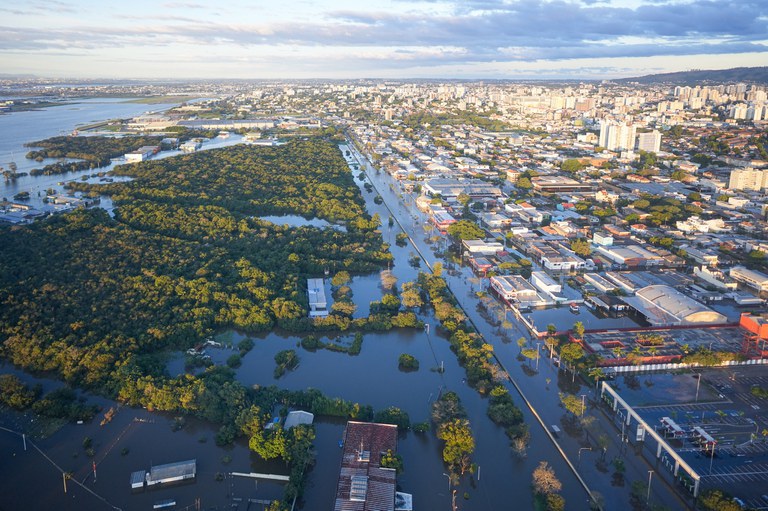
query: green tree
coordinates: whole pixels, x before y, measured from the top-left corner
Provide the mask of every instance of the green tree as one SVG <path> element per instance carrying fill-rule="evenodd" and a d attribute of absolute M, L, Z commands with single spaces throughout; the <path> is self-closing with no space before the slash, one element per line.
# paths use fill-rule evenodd
<path fill-rule="evenodd" d="M 573 335 L 578 339 L 583 339 L 584 334 L 585 332 L 585 328 L 582 322 L 579 321 L 574 323 L 572 330 Z"/>
<path fill-rule="evenodd" d="M 574 416 L 579 417 L 583 416 L 584 411 L 584 407 L 581 399 L 575 395 L 571 394 L 561 393 L 559 395 L 562 404 L 567 411 L 571 412 Z"/>
<path fill-rule="evenodd" d="M 402 370 L 406 370 L 413 371 L 419 369 L 419 362 L 416 358 L 409 354 L 401 354 L 398 359 L 398 367 Z"/>
<path fill-rule="evenodd" d="M 560 166 L 561 170 L 566 172 L 573 173 L 580 171 L 584 169 L 584 164 L 580 160 L 576 159 L 567 159 L 562 162 Z"/>
<path fill-rule="evenodd" d="M 440 425 L 436 436 L 445 442 L 443 450 L 443 460 L 453 469 L 459 470 L 462 475 L 469 468 L 471 455 L 474 451 L 475 443 L 469 424 L 469 420 L 457 418 Z"/>
<path fill-rule="evenodd" d="M 335 287 L 340 287 L 350 282 L 351 278 L 349 272 L 343 270 L 336 273 L 331 280 L 331 284 Z"/>
<path fill-rule="evenodd" d="M 485 236 L 485 231 L 479 227 L 474 222 L 467 220 L 460 220 L 448 226 L 447 231 L 449 235 L 458 241 L 477 239 L 483 239 Z"/>
<path fill-rule="evenodd" d="M 396 407 L 392 406 L 376 413 L 374 417 L 375 422 L 397 425 L 399 430 L 404 431 L 410 429 L 410 421 L 408 413 Z"/>
<path fill-rule="evenodd" d="M 712 489 L 702 492 L 698 501 L 702 508 L 708 511 L 739 511 L 743 508 L 731 498 L 726 496 L 721 490 Z"/>
<path fill-rule="evenodd" d="M 591 255 L 592 251 L 591 245 L 587 239 L 581 238 L 573 238 L 570 243 L 570 248 L 578 255 L 583 257 L 587 257 Z"/>
<path fill-rule="evenodd" d="M 399 474 L 403 472 L 404 468 L 403 460 L 401 455 L 392 452 L 392 450 L 387 450 L 387 452 L 382 455 L 381 460 L 381 467 L 395 469 L 396 473 Z"/>
<path fill-rule="evenodd" d="M 532 183 L 530 179 L 526 177 L 521 177 L 516 181 L 515 185 L 518 189 L 525 190 L 529 190 L 533 187 Z"/>
<path fill-rule="evenodd" d="M 423 301 L 417 283 L 413 282 L 407 282 L 402 284 L 400 298 L 403 306 L 409 308 L 415 308 L 423 306 Z"/>
<path fill-rule="evenodd" d="M 285 458 L 286 454 L 286 440 L 282 427 L 276 426 L 269 430 L 264 434 L 259 433 L 250 438 L 249 445 L 250 449 L 254 451 L 265 460 L 280 458 Z"/>

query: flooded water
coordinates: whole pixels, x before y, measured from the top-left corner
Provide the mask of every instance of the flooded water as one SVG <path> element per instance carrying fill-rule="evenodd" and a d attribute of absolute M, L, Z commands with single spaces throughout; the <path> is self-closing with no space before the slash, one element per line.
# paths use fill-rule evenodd
<path fill-rule="evenodd" d="M 433 241 L 426 215 L 412 207 L 414 197 L 401 189 L 400 184 L 384 172 L 378 172 L 358 154 L 358 159 L 375 189 L 372 195 L 380 194 L 391 213 L 408 234 L 410 251 L 417 249 L 431 266 L 440 261 L 445 269 L 443 275 L 467 314 L 486 340 L 494 346 L 497 357 L 516 381 L 525 397 L 532 403 L 545 427 L 569 422 L 559 398 L 559 391 L 585 396 L 587 414 L 594 418 L 595 433 L 587 434 L 579 428 L 568 428 L 557 440 L 559 447 L 567 455 L 591 489 L 601 495 L 606 509 L 617 509 L 628 505 L 628 485 L 614 485 L 600 456 L 582 453 L 587 447 L 596 453 L 595 435 L 604 434 L 610 443 L 604 459 L 627 456 L 613 425 L 600 414 L 592 411 L 590 400 L 594 398 L 595 389 L 585 385 L 548 359 L 543 349 L 539 361 L 529 361 L 521 357 L 519 347 L 509 339 L 527 338 L 530 347 L 542 348 L 541 341 L 530 338 L 529 333 L 509 315 L 510 327 L 505 329 L 481 303 L 477 293 L 487 289 L 487 279 L 479 279 L 466 267 L 449 258 L 438 257 L 436 249 L 444 250 L 446 244 L 443 238 Z M 532 436 L 527 460 L 546 460 L 553 465 L 563 484 L 568 509 L 587 509 L 586 494 L 570 469 L 564 467 L 561 456 L 537 419 L 521 401 L 516 389 L 509 385 L 511 395 L 523 410 Z M 543 331 L 550 322 L 560 328 L 570 328 L 575 321 L 581 321 L 589 328 L 610 328 L 635 325 L 630 318 L 597 318 L 583 306 L 579 315 L 571 313 L 568 308 L 540 310 L 531 313 L 538 328 Z M 496 444 L 495 452 L 484 452 L 479 443 L 475 459 L 479 464 L 488 463 L 493 473 L 504 473 L 507 479 L 530 481 L 531 466 L 516 460 L 514 468 L 497 461 L 500 456 L 512 456 L 507 441 Z M 663 503 L 673 510 L 685 505 L 666 485 L 658 484 L 653 487 L 650 501 Z M 647 462 L 639 457 L 636 462 L 628 463 L 625 479 L 629 481 L 647 479 Z M 493 498 L 507 498 L 510 503 L 528 496 L 530 488 L 494 488 Z M 465 405 L 478 406 L 479 399 L 468 396 Z M 483 408 L 470 412 L 470 419 L 481 416 Z M 491 424 L 490 431 L 481 433 L 492 436 L 497 428 Z M 508 484 L 499 480 L 500 485 Z"/>
<path fill-rule="evenodd" d="M 466 409 L 476 441 L 474 460 L 480 472 L 464 478 L 458 489 L 457 503 L 462 510 L 532 509 L 531 473 L 541 460 L 548 461 L 562 482 L 568 509 L 587 509 L 587 495 L 545 432 L 511 386 L 510 393 L 521 408 L 532 433 L 527 458 L 514 456 L 505 432 L 486 417 L 487 401 L 465 383 L 465 374 L 429 311 L 420 315 L 430 326 L 429 331 L 407 330 L 365 334 L 361 353 L 356 356 L 324 350 L 309 352 L 299 346 L 300 337 L 273 332 L 254 339 L 255 345 L 236 372 L 236 378 L 246 386 L 275 384 L 286 389 L 316 388 L 328 395 L 371 405 L 378 410 L 393 405 L 407 411 L 412 422 L 428 421 L 431 403 L 445 390 L 456 391 Z M 201 509 L 223 509 L 233 502 L 232 495 L 267 499 L 280 488 L 241 480 L 216 481 L 217 472 L 280 471 L 280 466 L 264 463 L 251 454 L 243 440 L 228 450 L 214 446 L 215 426 L 188 419 L 183 429 L 173 432 L 174 419 L 165 415 L 124 408 L 110 424 L 99 426 L 99 420 L 80 426 L 70 424 L 39 445 L 51 459 L 120 509 L 149 509 L 152 503 L 165 498 L 176 498 L 181 509 L 201 498 Z M 490 325 L 478 309 L 475 293 L 483 287 L 465 268 L 455 267 L 445 275 L 471 318 L 537 408 L 546 424 L 559 424 L 564 415 L 557 396 L 559 389 L 580 392 L 583 388 L 544 358 L 537 363 L 518 361 L 518 346 L 504 343 L 497 326 Z M 68 495 L 63 494 L 61 474 L 39 455 L 21 451 L 19 438 L 3 431 L 0 436 L 0 472 L 12 475 L 2 484 L 23 485 L 30 480 L 40 480 L 39 490 L 28 484 L 17 494 L 1 493 L 0 506 L 15 509 L 29 502 L 43 502 L 43 508 L 72 509 L 110 509 L 106 504 L 71 484 Z M 371 213 L 380 213 L 384 238 L 391 243 L 394 260 L 391 268 L 400 283 L 416 279 L 419 269 L 412 260 L 419 250 L 431 265 L 438 260 L 427 241 L 423 214 L 401 207 L 396 186 L 387 176 L 370 174 L 378 192 L 367 193 L 363 181 L 356 178 Z M 404 459 L 405 471 L 398 479 L 399 489 L 414 495 L 414 509 L 450 509 L 450 495 L 441 454 L 441 444 L 432 432 L 425 434 L 408 433 L 400 435 L 398 450 Z M 331 509 L 340 465 L 343 420 L 317 418 L 317 464 L 308 474 L 304 509 Z M 196 483 L 137 494 L 129 493 L 130 472 L 192 457 L 198 460 L 198 477 Z M 379 274 L 354 276 L 351 286 L 358 316 L 367 314 L 367 302 L 381 298 Z M 295 349 L 301 359 L 298 367 L 275 380 L 273 355 L 284 349 Z M 88 477 L 93 465 L 81 446 L 85 435 L 93 439 L 99 477 L 95 483 Z M 401 353 L 411 354 L 421 362 L 419 371 L 401 373 L 396 362 Z M 397 246 L 393 241 L 403 225 L 417 245 Z M 573 456 L 583 441 L 575 436 L 563 438 L 563 448 Z M 222 364 L 233 352 L 226 349 L 208 350 L 214 360 Z M 606 493 L 612 509 L 627 503 L 620 493 Z M 167 366 L 173 374 L 183 371 L 183 361 L 179 356 Z M 243 336 L 227 331 L 219 340 L 235 343 Z M 387 202 L 375 205 L 373 198 L 380 192 Z M 586 462 L 582 468 L 588 476 L 595 471 Z M 513 321 L 512 336 L 523 332 Z M 390 227 L 388 220 L 391 213 L 399 222 Z"/>
<path fill-rule="evenodd" d="M 332 228 L 337 230 L 346 232 L 346 226 L 333 224 L 325 220 L 317 218 L 312 218 L 308 219 L 298 215 L 273 215 L 271 216 L 266 216 L 258 217 L 259 219 L 279 225 L 287 225 L 291 227 L 299 227 L 308 226 L 322 228 Z"/>

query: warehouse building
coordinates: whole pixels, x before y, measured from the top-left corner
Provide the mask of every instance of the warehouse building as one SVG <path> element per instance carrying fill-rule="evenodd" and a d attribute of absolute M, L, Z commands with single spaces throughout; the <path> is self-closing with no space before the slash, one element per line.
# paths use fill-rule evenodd
<path fill-rule="evenodd" d="M 727 324 L 727 317 L 715 311 L 678 291 L 672 287 L 664 285 L 651 285 L 638 290 L 635 296 L 622 298 L 627 303 L 653 326 L 686 325 L 717 324 Z"/>

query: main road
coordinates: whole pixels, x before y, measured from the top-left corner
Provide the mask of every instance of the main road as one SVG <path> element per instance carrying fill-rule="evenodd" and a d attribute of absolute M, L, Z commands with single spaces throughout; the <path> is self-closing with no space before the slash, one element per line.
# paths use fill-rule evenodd
<path fill-rule="evenodd" d="M 507 371 L 514 386 L 511 391 L 522 396 L 540 423 L 528 425 L 532 428 L 542 427 L 578 478 L 607 510 L 629 504 L 631 482 L 638 481 L 647 484 L 650 469 L 654 472 L 649 501 L 673 509 L 692 508 L 691 502 L 683 500 L 672 486 L 672 482 L 659 463 L 640 445 L 632 445 L 625 441 L 630 435 L 618 433 L 611 417 L 606 416 L 597 405 L 598 400 L 594 389 L 562 370 L 551 361 L 543 349 L 541 359 L 531 363 L 520 360 L 518 346 L 509 340 L 525 337 L 533 348 L 543 347 L 536 338 L 530 338 L 528 331 L 512 317 L 511 327 L 505 331 L 496 321 L 491 322 L 488 308 L 480 298 L 477 291 L 483 291 L 483 281 L 474 276 L 470 268 L 447 263 L 443 275 L 448 285 L 466 314 L 485 341 L 493 346 L 497 359 Z M 354 143 L 348 143 L 350 148 L 371 183 L 382 198 L 390 213 L 404 231 L 429 268 L 438 262 L 446 263 L 435 254 L 441 244 L 430 241 L 429 217 L 416 208 L 414 196 L 402 190 L 401 184 L 387 173 L 378 169 L 356 149 Z M 587 414 L 595 420 L 589 430 L 570 427 L 559 397 L 559 392 L 567 392 L 583 397 Z M 611 476 L 615 457 L 624 460 L 626 469 L 622 483 Z M 556 438 L 549 431 L 549 425 L 556 425 L 565 432 Z M 598 443 L 598 437 L 603 443 L 604 451 Z"/>

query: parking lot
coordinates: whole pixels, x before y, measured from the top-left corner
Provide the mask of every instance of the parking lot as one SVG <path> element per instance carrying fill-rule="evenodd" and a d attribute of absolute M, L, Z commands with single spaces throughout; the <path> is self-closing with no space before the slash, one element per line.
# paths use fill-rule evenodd
<path fill-rule="evenodd" d="M 613 330 L 585 333 L 584 338 L 585 344 L 595 353 L 607 360 L 621 360 L 630 353 L 635 352 L 645 357 L 676 357 L 704 348 L 717 351 L 740 352 L 746 331 L 738 327 L 691 327 L 687 328 L 651 329 L 642 329 L 622 331 Z"/>
<path fill-rule="evenodd" d="M 696 373 L 620 376 L 611 384 L 643 420 L 665 438 L 668 443 L 701 477 L 701 489 L 720 489 L 740 498 L 746 505 L 758 509 L 768 509 L 768 501 L 761 496 L 768 495 L 768 399 L 757 397 L 750 392 L 753 386 L 768 388 L 768 366 L 736 366 L 725 369 L 703 369 Z M 659 468 L 664 467 L 671 473 L 675 463 L 664 451 L 659 460 Z M 646 436 L 645 450 L 655 457 L 656 441 Z M 634 439 L 634 424 L 627 428 L 628 437 Z M 625 414 L 620 408 L 617 412 L 619 421 Z"/>

